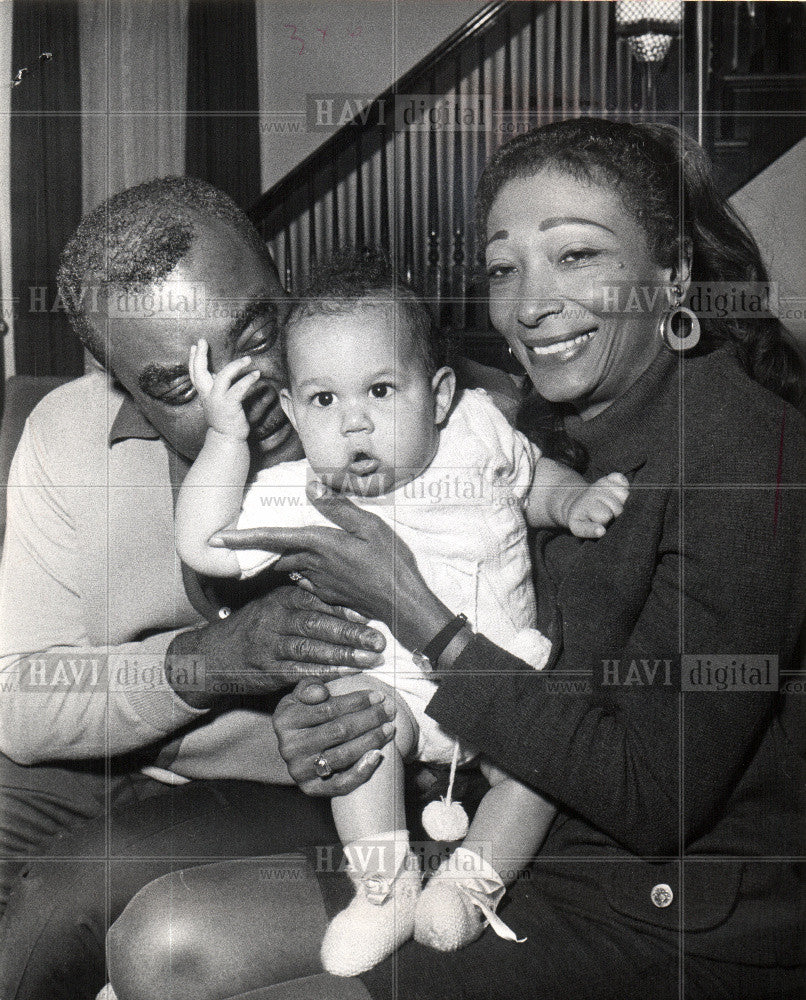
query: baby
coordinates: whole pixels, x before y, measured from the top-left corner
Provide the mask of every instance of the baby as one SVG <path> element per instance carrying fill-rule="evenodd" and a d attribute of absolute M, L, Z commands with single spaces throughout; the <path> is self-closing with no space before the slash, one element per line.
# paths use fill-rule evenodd
<path fill-rule="evenodd" d="M 581 476 L 541 455 L 537 447 L 512 428 L 483 390 L 467 390 L 457 396 L 455 373 L 441 362 L 440 340 L 427 307 L 379 261 L 346 258 L 322 272 L 304 300 L 293 306 L 283 332 L 288 378 L 281 405 L 301 439 L 307 459 L 262 470 L 244 491 L 249 470 L 248 429 L 242 403 L 257 377 L 247 356 L 228 364 L 212 377 L 203 340 L 191 351 L 190 372 L 209 423 L 205 444 L 181 488 L 177 509 L 177 548 L 183 560 L 203 575 L 250 577 L 278 560 L 277 554 L 219 548 L 215 533 L 226 527 L 331 525 L 306 499 L 306 486 L 316 479 L 384 519 L 411 549 L 426 583 L 449 608 L 464 613 L 476 629 L 539 669 L 547 661 L 551 643 L 532 627 L 536 612 L 527 542 L 527 526 L 558 526 L 586 538 L 599 538 L 627 500 L 627 479 L 615 473 L 589 486 Z M 424 713 L 435 687 L 384 624 L 372 622 L 387 636 L 384 664 L 358 675 L 339 678 L 327 684 L 334 693 L 376 686 L 394 693 L 398 707 L 394 746 L 365 785 L 331 803 L 356 893 L 354 900 L 329 925 L 322 946 L 322 964 L 332 975 L 351 976 L 368 970 L 410 937 L 441 950 L 454 950 L 475 939 L 489 922 L 500 935 L 515 938 L 494 912 L 508 884 L 534 856 L 554 816 L 554 808 L 532 790 L 482 760 L 481 767 L 490 784 L 464 840 L 421 890 L 421 875 L 404 826 L 403 760 L 466 762 L 474 757 Z M 268 780 L 291 782 L 278 755 L 267 767 Z"/>

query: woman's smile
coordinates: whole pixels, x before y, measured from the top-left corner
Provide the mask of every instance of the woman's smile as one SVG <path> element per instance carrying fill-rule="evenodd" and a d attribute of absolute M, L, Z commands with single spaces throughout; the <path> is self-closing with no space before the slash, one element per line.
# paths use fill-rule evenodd
<path fill-rule="evenodd" d="M 580 333 L 574 333 L 546 339 L 533 343 L 526 344 L 529 351 L 536 356 L 547 363 L 564 363 L 572 359 L 584 350 L 596 334 L 596 328 Z"/>
<path fill-rule="evenodd" d="M 622 394 L 651 364 L 661 347 L 657 324 L 669 298 L 658 295 L 641 311 L 621 312 L 613 308 L 613 289 L 669 286 L 673 270 L 661 266 L 650 253 L 646 233 L 614 190 L 549 168 L 533 176 L 517 177 L 504 183 L 493 201 L 487 221 L 488 240 L 486 254 L 490 293 L 490 316 L 494 327 L 505 337 L 539 394 L 552 403 L 572 403 L 583 417 L 594 416 Z"/>

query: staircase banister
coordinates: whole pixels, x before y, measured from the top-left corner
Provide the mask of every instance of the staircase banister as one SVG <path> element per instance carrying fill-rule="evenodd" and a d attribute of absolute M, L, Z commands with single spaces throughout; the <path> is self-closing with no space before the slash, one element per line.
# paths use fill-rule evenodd
<path fill-rule="evenodd" d="M 486 4 L 439 45 L 373 100 L 370 105 L 341 127 L 281 179 L 260 196 L 247 213 L 255 222 L 263 219 L 280 205 L 305 182 L 313 169 L 324 159 L 335 159 L 354 141 L 356 133 L 366 121 L 371 121 L 383 102 L 392 100 L 396 94 L 404 93 L 416 84 L 444 59 L 470 39 L 489 28 L 507 9 L 519 6 L 519 0 L 500 0 L 494 3 Z M 550 0 L 540 6 L 550 6 Z"/>

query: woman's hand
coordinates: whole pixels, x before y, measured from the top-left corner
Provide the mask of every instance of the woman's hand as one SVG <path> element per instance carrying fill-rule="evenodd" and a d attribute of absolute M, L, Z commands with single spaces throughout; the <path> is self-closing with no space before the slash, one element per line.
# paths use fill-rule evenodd
<path fill-rule="evenodd" d="M 219 532 L 217 536 L 227 547 L 234 549 L 262 549 L 283 554 L 274 569 L 302 574 L 318 597 L 330 604 L 350 607 L 372 619 L 384 621 L 402 644 L 409 649 L 422 648 L 454 616 L 432 593 L 424 582 L 411 552 L 390 527 L 374 514 L 359 509 L 346 497 L 330 492 L 323 496 L 319 487 L 319 496 L 309 496 L 319 511 L 342 529 L 322 527 L 298 528 L 258 528 L 240 531 L 228 530 Z"/>
<path fill-rule="evenodd" d="M 378 691 L 357 691 L 342 695 L 331 695 L 326 686 L 314 678 L 300 680 L 294 690 L 279 702 L 272 718 L 281 754 L 291 776 L 307 795 L 330 796 L 347 794 L 365 782 L 374 772 L 382 760 L 380 748 L 392 738 L 394 727 L 392 723 L 396 709 L 393 697 L 385 697 Z M 334 774 L 324 779 L 316 775 L 315 761 L 324 755 Z"/>

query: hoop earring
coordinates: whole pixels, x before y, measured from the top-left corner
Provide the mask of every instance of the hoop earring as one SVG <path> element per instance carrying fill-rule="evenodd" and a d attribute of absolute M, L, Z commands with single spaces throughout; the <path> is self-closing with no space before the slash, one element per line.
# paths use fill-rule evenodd
<path fill-rule="evenodd" d="M 658 332 L 665 347 L 670 351 L 682 354 L 692 349 L 699 343 L 701 336 L 701 327 L 697 315 L 690 309 L 682 305 L 677 304 L 662 315 L 658 327 Z M 681 337 L 674 329 L 676 320 L 681 325 L 688 325 L 688 332 Z"/>

